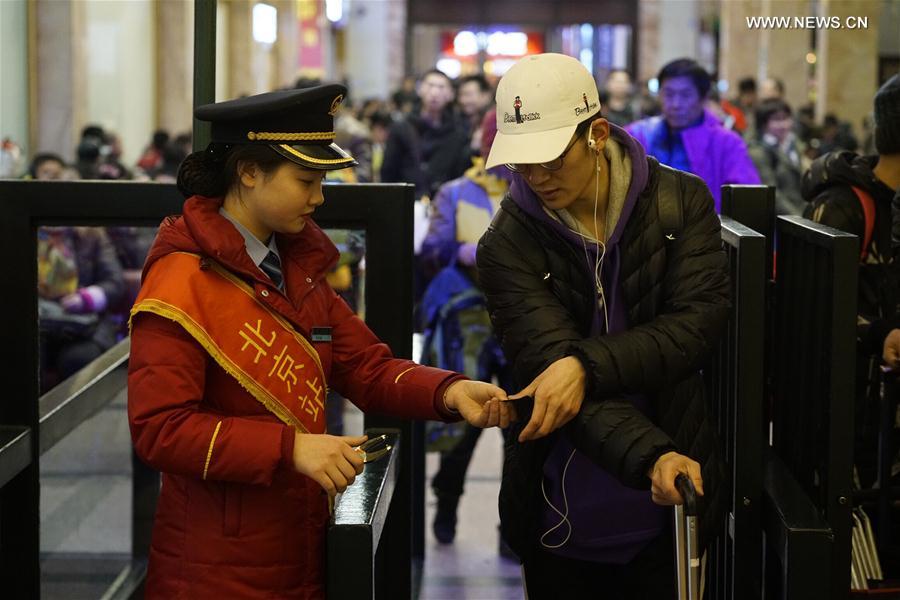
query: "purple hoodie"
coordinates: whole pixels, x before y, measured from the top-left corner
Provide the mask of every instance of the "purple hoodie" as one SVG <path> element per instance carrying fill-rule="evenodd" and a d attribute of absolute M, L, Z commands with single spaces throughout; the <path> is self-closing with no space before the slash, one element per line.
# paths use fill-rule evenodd
<path fill-rule="evenodd" d="M 574 449 L 565 436 L 560 435 L 543 465 L 545 496 L 563 514 L 567 502 L 569 527 L 562 518 L 548 503 L 544 501 L 539 531 L 541 535 L 553 529 L 551 533 L 542 538 L 546 550 L 565 557 L 602 563 L 623 564 L 628 562 L 664 529 L 667 513 L 664 508 L 653 504 L 649 491 L 627 488 L 611 475 Z M 607 302 L 610 334 L 628 330 L 629 325 L 619 280 L 621 253 L 619 242 L 639 196 L 646 186 L 649 174 L 645 152 L 639 143 L 618 126 L 610 124 L 610 135 L 631 160 L 632 178 L 624 199 L 614 198 L 611 188 L 610 207 L 621 208 L 618 219 L 610 224 L 612 232 L 607 241 L 601 276 Z M 549 216 L 544 210 L 541 202 L 521 176 L 516 176 L 510 190 L 511 199 L 530 216 L 554 229 L 582 255 L 584 249 L 582 239 L 562 223 Z M 649 399 L 640 395 L 628 396 L 638 409 L 649 417 L 653 417 Z M 598 307 L 594 315 L 591 335 L 605 335 L 603 317 Z M 592 265 L 586 261 L 582 266 L 585 278 L 593 280 Z M 587 247 L 591 262 L 596 259 L 596 248 Z M 565 499 L 562 485 L 565 470 Z M 559 548 L 547 548 L 562 543 Z"/>
<path fill-rule="evenodd" d="M 728 184 L 741 184 L 756 185 L 760 184 L 759 176 L 747 150 L 746 145 L 739 135 L 725 128 L 711 112 L 705 110 L 703 119 L 699 124 L 680 130 L 679 134 L 684 145 L 691 167 L 690 171 L 705 181 L 715 201 L 716 211 L 720 212 L 721 194 L 721 186 Z M 629 125 L 627 130 L 646 150 L 651 155 L 656 156 L 660 151 L 660 147 L 666 144 L 669 130 L 663 117 L 658 116 L 638 121 Z"/>

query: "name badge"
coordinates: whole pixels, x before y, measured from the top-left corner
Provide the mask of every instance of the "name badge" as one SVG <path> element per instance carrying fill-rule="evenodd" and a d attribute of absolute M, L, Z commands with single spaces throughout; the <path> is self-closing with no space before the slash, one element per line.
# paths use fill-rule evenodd
<path fill-rule="evenodd" d="M 332 342 L 332 337 L 331 333 L 332 329 L 331 327 L 313 327 L 311 330 L 311 342 Z"/>

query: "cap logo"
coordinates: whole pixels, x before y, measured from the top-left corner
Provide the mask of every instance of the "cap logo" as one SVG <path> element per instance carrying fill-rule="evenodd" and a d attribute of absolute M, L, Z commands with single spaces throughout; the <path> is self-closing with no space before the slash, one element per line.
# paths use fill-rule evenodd
<path fill-rule="evenodd" d="M 334 116 L 336 113 L 340 105 L 344 98 L 343 93 L 335 97 L 331 104 L 330 110 L 328 112 L 329 115 Z"/>
<path fill-rule="evenodd" d="M 522 113 L 522 102 L 520 96 L 516 96 L 513 104 L 514 112 L 514 116 L 507 112 L 504 112 L 504 123 L 514 123 L 521 124 L 527 121 L 539 120 L 541 117 L 539 112 Z"/>
<path fill-rule="evenodd" d="M 590 112 L 595 109 L 599 106 L 598 102 L 590 103 L 586 94 L 587 93 L 583 93 L 582 98 L 584 105 L 583 107 L 579 106 L 574 109 L 576 117 L 577 117 Z"/>

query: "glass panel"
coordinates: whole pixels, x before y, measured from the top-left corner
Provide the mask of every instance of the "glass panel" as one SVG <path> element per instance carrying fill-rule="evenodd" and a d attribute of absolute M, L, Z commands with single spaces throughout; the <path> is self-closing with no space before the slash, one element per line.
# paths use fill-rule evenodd
<path fill-rule="evenodd" d="M 131 559 L 132 489 L 131 443 L 126 414 L 126 394 L 124 389 L 115 399 L 43 455 L 40 462 L 41 508 L 40 530 L 42 599 L 95 599 L 101 597 Z"/>
<path fill-rule="evenodd" d="M 41 227 L 38 231 L 38 280 L 39 294 L 41 394 L 86 365 L 126 336 L 129 311 L 139 290 L 142 265 L 156 233 L 156 227 Z"/>
<path fill-rule="evenodd" d="M 335 244 L 340 252 L 340 258 L 335 268 L 327 277 L 328 283 L 341 296 L 360 318 L 365 319 L 365 256 L 366 242 L 364 230 L 337 229 L 325 229 L 326 233 Z M 335 391 L 330 389 L 326 404 L 326 411 L 328 422 L 328 432 L 334 435 L 360 435 L 363 431 L 363 414 L 352 402 L 348 402 Z"/>

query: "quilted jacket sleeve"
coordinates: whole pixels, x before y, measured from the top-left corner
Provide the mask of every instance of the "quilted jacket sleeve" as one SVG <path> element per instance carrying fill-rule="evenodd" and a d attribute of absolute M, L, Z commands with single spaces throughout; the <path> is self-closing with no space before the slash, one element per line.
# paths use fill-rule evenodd
<path fill-rule="evenodd" d="M 466 377 L 453 372 L 420 365 L 410 360 L 394 358 L 387 344 L 380 341 L 368 327 L 337 294 L 333 293 L 330 321 L 333 325 L 332 369 L 331 382 L 334 388 L 364 411 L 406 418 L 454 421 L 459 419 L 458 415 L 445 410 L 443 402 L 443 393 L 449 385 Z"/>
<path fill-rule="evenodd" d="M 128 416 L 135 451 L 144 462 L 158 471 L 202 479 L 269 485 L 278 469 L 283 467 L 283 444 L 294 441 L 291 428 L 283 424 L 213 413 L 204 406 L 203 400 L 208 354 L 180 325 L 159 316 L 145 313 L 135 316 L 132 330 L 128 380 Z"/>

